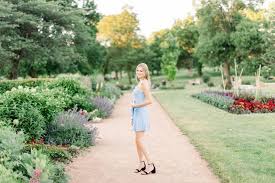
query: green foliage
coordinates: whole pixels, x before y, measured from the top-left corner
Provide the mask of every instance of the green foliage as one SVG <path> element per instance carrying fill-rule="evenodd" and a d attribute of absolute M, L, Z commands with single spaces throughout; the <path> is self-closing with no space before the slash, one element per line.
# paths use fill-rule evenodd
<path fill-rule="evenodd" d="M 198 42 L 199 35 L 198 28 L 198 27 L 195 22 L 193 17 L 188 17 L 184 19 L 176 21 L 171 29 L 171 32 L 173 32 L 177 39 L 177 41 L 179 45 L 180 50 L 180 54 L 177 62 L 177 66 L 178 68 L 183 67 L 188 69 L 192 69 L 193 67 L 197 67 L 200 75 L 201 69 L 198 67 L 202 66 L 197 62 L 197 59 L 194 54 L 195 48 Z"/>
<path fill-rule="evenodd" d="M 34 138 L 40 138 L 41 136 L 45 131 L 46 126 L 45 122 L 45 118 L 42 115 L 40 111 L 36 108 L 34 106 L 31 102 L 24 102 L 27 100 L 32 97 L 30 96 L 29 96 L 25 93 L 17 93 L 14 95 L 10 95 L 9 93 L 5 95 L 4 95 L 1 102 L 0 113 L 1 118 L 6 120 L 19 131 L 19 130 L 23 130 L 29 137 L 29 139 Z M 36 102 L 35 96 L 34 98 L 32 98 Z"/>
<path fill-rule="evenodd" d="M 205 75 L 202 76 L 202 79 L 204 83 L 208 83 L 210 80 L 210 76 L 205 74 Z"/>
<path fill-rule="evenodd" d="M 72 101 L 71 104 L 68 109 L 70 109 L 76 106 L 78 107 L 76 108 L 83 109 L 88 111 L 92 111 L 94 108 L 91 102 L 90 101 L 90 97 L 85 96 L 81 95 L 77 95 L 79 94 L 75 95 L 72 97 Z"/>
<path fill-rule="evenodd" d="M 99 15 L 96 11 L 96 8 L 93 1 L 86 2 L 83 7 L 72 6 L 72 2 L 61 3 L 61 1 L 51 0 L 52 1 L 42 0 L 30 1 L 18 0 L 14 1 L 6 0 L 1 0 L 0 5 L 1 18 L 0 33 L 1 44 L 0 49 L 0 67 L 1 74 L 7 75 L 11 79 L 16 79 L 18 75 L 36 77 L 40 74 L 54 74 L 62 72 L 76 72 L 78 69 L 82 71 L 81 66 L 86 64 L 88 59 L 87 54 L 92 55 L 92 49 L 95 56 L 100 54 L 99 46 L 96 42 L 96 29 L 95 25 L 99 20 Z M 102 59 L 97 56 L 91 58 L 97 63 Z M 89 59 L 88 65 L 93 65 L 93 60 Z"/>
<path fill-rule="evenodd" d="M 3 93 L 12 89 L 13 88 L 18 88 L 18 86 L 28 87 L 32 87 L 43 86 L 47 83 L 52 81 L 53 80 L 48 78 L 46 79 L 32 79 L 16 80 L 6 80 L 0 81 L 0 93 Z"/>
<path fill-rule="evenodd" d="M 174 65 L 167 65 L 164 70 L 165 70 L 165 72 L 169 81 L 173 81 L 174 80 L 176 75 L 177 69 Z"/>
<path fill-rule="evenodd" d="M 203 92 L 198 94 L 192 95 L 192 96 L 199 99 L 200 100 L 207 103 L 217 107 L 221 109 L 227 110 L 231 107 L 234 102 L 234 100 L 232 98 L 223 96 L 218 94 Z"/>
<path fill-rule="evenodd" d="M 122 94 L 120 88 L 119 88 L 114 85 L 110 83 L 104 83 L 104 85 L 103 86 L 99 92 L 100 97 L 101 96 L 104 96 L 112 100 L 114 99 L 114 100 L 118 99 L 121 95 Z"/>
<path fill-rule="evenodd" d="M 246 9 L 254 9 L 259 2 L 258 1 L 253 4 L 248 5 L 245 1 L 238 1 L 230 0 L 226 1 L 220 0 L 214 1 L 208 0 L 210 1 L 203 1 L 201 8 L 197 11 L 199 32 L 199 40 L 196 49 L 196 55 L 201 63 L 207 64 L 211 66 L 218 66 L 223 65 L 223 68 L 225 79 L 226 88 L 231 88 L 230 69 L 235 59 L 239 62 L 247 60 L 257 60 L 258 56 L 264 53 L 265 41 L 264 34 L 259 31 L 259 23 L 253 22 L 242 15 L 242 11 Z"/>
<path fill-rule="evenodd" d="M 56 80 L 50 83 L 49 82 L 48 88 L 58 90 L 62 89 L 61 90 L 62 92 L 57 92 L 56 95 L 57 98 L 58 96 L 64 100 L 65 98 L 66 104 L 66 109 L 70 109 L 76 106 L 79 108 L 84 109 L 88 111 L 92 111 L 94 109 L 92 105 L 89 100 L 90 96 L 88 95 L 92 95 L 91 91 L 80 84 L 81 83 L 74 78 L 67 78 L 69 79 L 64 78 L 60 78 Z M 62 95 L 59 94 L 61 93 Z"/>
<path fill-rule="evenodd" d="M 47 155 L 43 154 L 41 150 L 32 149 L 30 154 L 25 153 L 21 155 L 22 159 L 22 169 L 30 179 L 30 181 L 40 180 L 40 182 L 47 182 L 51 183 L 58 182 L 68 182 L 68 178 L 65 173 L 64 168 L 61 164 L 55 165 L 51 162 Z"/>
<path fill-rule="evenodd" d="M 271 68 L 267 66 L 263 66 L 261 70 L 261 75 L 266 79 L 267 79 L 272 75 L 271 70 Z"/>
<path fill-rule="evenodd" d="M 154 74 L 156 71 L 159 74 L 161 70 L 162 53 L 161 48 L 160 50 L 160 45 L 162 41 L 162 37 L 160 36 L 155 36 L 154 39 L 155 40 L 151 43 L 149 43 L 149 48 L 152 53 L 151 61 L 150 59 L 147 64 L 150 69 L 152 74 Z"/>
<path fill-rule="evenodd" d="M 1 124 L 0 127 L 0 163 L 3 163 L 3 159 L 5 165 L 5 161 L 7 162 L 14 159 L 19 155 L 21 151 L 24 147 L 25 138 L 22 132 L 18 133 L 17 133 L 10 127 L 1 126 L 4 124 Z"/>
<path fill-rule="evenodd" d="M 208 87 L 214 87 L 215 86 L 213 82 L 209 82 L 207 83 Z"/>
<path fill-rule="evenodd" d="M 171 33 L 167 33 L 166 37 L 165 35 L 165 39 L 161 44 L 161 48 L 163 53 L 161 67 L 164 73 L 167 77 L 169 81 L 171 81 L 175 79 L 177 69 L 176 66 L 179 54 L 180 54 L 179 47 L 178 43 L 175 36 Z"/>
<path fill-rule="evenodd" d="M 5 119 L 12 125 L 19 130 L 23 129 L 30 139 L 32 138 L 39 139 L 44 132 L 45 132 L 46 128 L 51 122 L 57 113 L 63 110 L 66 106 L 65 99 L 61 98 L 55 98 L 55 95 L 50 95 L 50 90 L 45 90 L 48 92 L 38 91 L 34 88 L 31 89 L 27 88 L 20 87 L 17 89 L 13 89 L 12 91 L 8 91 L 1 96 L 0 103 L 0 114 L 1 118 Z"/>
<path fill-rule="evenodd" d="M 51 160 L 55 161 L 62 162 L 66 163 L 70 161 L 71 159 L 75 154 L 74 154 L 70 152 L 69 148 L 65 147 L 51 145 L 39 144 L 27 144 L 24 149 L 24 152 L 30 153 L 32 148 L 33 149 L 41 150 L 43 154 L 47 155 Z"/>
<path fill-rule="evenodd" d="M 19 157 L 21 153 L 21 152 L 25 145 L 24 144 L 25 138 L 23 133 L 17 133 L 10 127 L 3 126 L 3 124 L 1 121 L 0 128 L 0 178 L 1 182 L 6 183 L 12 183 L 19 182 L 18 179 L 23 176 L 21 176 L 19 172 L 13 171 L 20 163 Z"/>
<path fill-rule="evenodd" d="M 74 94 L 87 95 L 88 92 L 87 89 L 82 87 L 79 82 L 75 80 L 70 78 L 70 79 L 61 78 L 49 83 L 48 87 L 49 89 L 56 88 L 63 88 L 65 92 L 72 96 L 76 95 Z"/>
<path fill-rule="evenodd" d="M 6 169 L 3 165 L 0 164 L 0 177 L 1 183 L 18 183 L 18 181 L 16 177 L 20 176 L 19 175 L 11 170 L 10 169 Z"/>

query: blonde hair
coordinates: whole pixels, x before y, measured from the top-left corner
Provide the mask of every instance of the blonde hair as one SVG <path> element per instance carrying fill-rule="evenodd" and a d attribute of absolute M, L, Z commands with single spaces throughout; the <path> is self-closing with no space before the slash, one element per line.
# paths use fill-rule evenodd
<path fill-rule="evenodd" d="M 148 68 L 147 64 L 143 63 L 139 63 L 141 64 L 138 64 L 136 68 L 141 67 L 145 73 L 145 77 L 148 81 L 149 82 L 149 86 L 151 87 L 151 83 L 150 76 L 149 68 Z M 137 82 L 139 82 L 139 78 L 138 80 L 137 74 L 135 77 Z"/>

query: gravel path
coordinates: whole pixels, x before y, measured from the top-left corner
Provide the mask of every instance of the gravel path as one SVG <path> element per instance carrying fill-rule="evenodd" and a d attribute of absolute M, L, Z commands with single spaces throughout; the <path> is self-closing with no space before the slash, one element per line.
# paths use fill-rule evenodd
<path fill-rule="evenodd" d="M 210 170 L 207 166 L 207 162 L 201 159 L 200 155 L 189 141 L 187 137 L 183 135 L 160 105 L 155 99 L 152 105 L 148 107 L 150 118 L 150 131 L 146 133 L 144 141 L 147 150 L 151 159 L 155 164 L 157 172 L 156 174 L 144 175 L 133 173 L 138 164 L 138 160 L 134 142 L 134 132 L 131 131 L 129 106 L 131 93 L 125 93 L 117 102 L 115 108 L 111 117 L 95 124 L 99 129 L 101 139 L 97 140 L 96 146 L 92 147 L 77 158 L 66 168 L 71 178 L 71 183 L 219 183 L 218 179 Z"/>

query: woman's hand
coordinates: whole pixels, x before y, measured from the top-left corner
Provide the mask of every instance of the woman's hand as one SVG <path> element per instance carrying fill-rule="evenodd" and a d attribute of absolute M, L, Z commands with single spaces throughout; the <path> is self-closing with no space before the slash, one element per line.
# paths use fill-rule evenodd
<path fill-rule="evenodd" d="M 131 106 L 133 108 L 137 107 L 136 104 L 132 103 Z"/>

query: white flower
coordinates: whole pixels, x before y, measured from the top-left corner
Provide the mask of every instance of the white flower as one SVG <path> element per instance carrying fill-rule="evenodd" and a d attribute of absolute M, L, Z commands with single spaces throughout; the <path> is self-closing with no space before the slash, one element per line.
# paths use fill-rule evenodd
<path fill-rule="evenodd" d="M 36 91 L 35 87 L 34 89 L 33 87 L 31 90 L 32 93 L 35 93 Z"/>
<path fill-rule="evenodd" d="M 94 117 L 92 121 L 95 122 L 99 122 L 103 119 L 102 118 Z"/>
<path fill-rule="evenodd" d="M 13 122 L 14 125 L 18 125 L 19 124 L 19 120 L 18 119 L 14 119 Z"/>
<path fill-rule="evenodd" d="M 19 85 L 18 88 L 19 89 L 23 89 L 23 86 Z"/>

